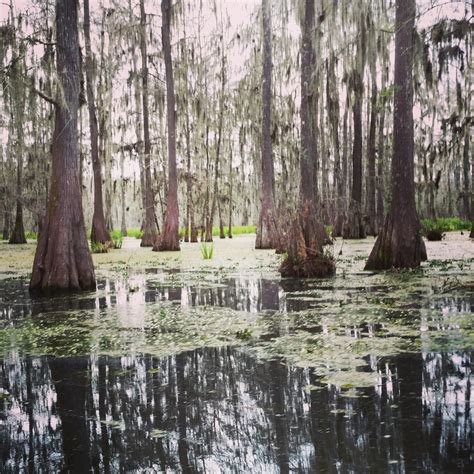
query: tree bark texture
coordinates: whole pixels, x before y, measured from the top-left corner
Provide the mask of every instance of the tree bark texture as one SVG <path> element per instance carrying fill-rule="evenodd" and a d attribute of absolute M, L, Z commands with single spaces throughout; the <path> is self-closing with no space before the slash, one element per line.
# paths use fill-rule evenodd
<path fill-rule="evenodd" d="M 420 226 L 415 203 L 414 168 L 414 135 L 413 112 L 413 65 L 416 4 L 414 0 L 396 0 L 395 68 L 394 125 L 393 144 L 393 151 L 391 175 L 392 179 L 392 199 L 389 212 L 365 267 L 368 270 L 379 270 L 392 268 L 411 268 L 418 267 L 422 260 L 426 259 L 426 248 L 420 234 Z"/>
<path fill-rule="evenodd" d="M 302 37 L 301 60 L 301 107 L 300 111 L 301 117 L 301 142 L 300 165 L 301 189 L 300 188 L 301 206 L 303 209 L 308 202 L 313 208 L 315 195 L 314 186 L 314 168 L 315 152 L 314 139 L 311 128 L 312 125 L 310 104 L 312 92 L 310 88 L 312 72 L 313 53 L 312 44 L 312 32 L 314 28 L 314 2 L 311 0 L 305 0 L 305 11 Z"/>
<path fill-rule="evenodd" d="M 94 183 L 94 208 L 91 233 L 91 241 L 105 244 L 111 241 L 110 235 L 106 227 L 106 223 L 104 213 L 102 186 L 102 173 L 98 146 L 99 134 L 94 94 L 93 73 L 93 61 L 91 49 L 90 28 L 90 21 L 89 0 L 84 0 L 84 27 L 85 49 L 86 89 L 89 119 L 91 147 L 91 152 Z"/>
<path fill-rule="evenodd" d="M 374 77 L 373 76 L 370 106 L 370 120 L 367 147 L 367 170 L 366 195 L 367 232 L 371 235 L 377 235 L 376 204 L 376 133 L 377 111 L 377 85 Z"/>
<path fill-rule="evenodd" d="M 77 21 L 77 0 L 56 0 L 57 70 L 62 92 L 62 97 L 56 107 L 52 151 L 52 174 L 47 213 L 36 251 L 30 285 L 30 289 L 46 292 L 80 290 L 95 289 L 95 277 L 93 265 L 88 245 L 81 201 L 81 193 L 78 172 L 78 151 L 77 118 L 79 102 L 80 79 L 79 74 L 79 47 Z"/>
<path fill-rule="evenodd" d="M 384 197 L 384 176 L 385 154 L 385 139 L 384 135 L 385 119 L 385 99 L 383 99 L 379 116 L 378 145 L 377 167 L 376 188 L 376 197 L 377 201 L 376 205 L 377 223 L 377 228 L 378 232 L 382 228 L 384 221 L 385 208 Z"/>
<path fill-rule="evenodd" d="M 263 61 L 262 84 L 262 102 L 263 106 L 262 121 L 262 151 L 261 155 L 262 171 L 261 204 L 256 236 L 256 243 L 255 247 L 258 249 L 267 249 L 276 248 L 277 242 L 277 231 L 274 198 L 274 169 L 272 151 L 272 141 L 271 136 L 272 118 L 271 114 L 272 102 L 272 78 L 271 7 L 270 0 L 262 0 L 263 24 Z"/>
<path fill-rule="evenodd" d="M 353 108 L 353 118 L 354 136 L 352 158 L 352 190 L 347 223 L 344 229 L 343 237 L 347 239 L 358 239 L 366 237 L 362 216 L 362 153 L 363 149 L 362 136 L 362 97 L 363 91 L 362 78 L 359 72 L 355 70 L 353 79 L 355 92 L 355 100 Z"/>
<path fill-rule="evenodd" d="M 282 276 L 311 277 L 324 277 L 334 274 L 335 268 L 333 260 L 324 256 L 322 250 L 328 239 L 327 235 L 322 224 L 318 222 L 316 215 L 316 157 L 313 130 L 312 109 L 312 71 L 314 67 L 312 40 L 315 13 L 313 0 L 305 0 L 301 50 L 301 142 L 300 165 L 300 208 L 297 214 L 287 221 L 291 223 L 289 229 L 283 233 L 282 246 L 287 255 L 279 269 Z"/>
<path fill-rule="evenodd" d="M 162 0 L 161 6 L 163 22 L 162 29 L 162 41 L 165 64 L 166 78 L 167 114 L 168 138 L 168 189 L 166 214 L 163 226 L 163 230 L 153 250 L 168 251 L 176 251 L 180 250 L 179 239 L 179 212 L 177 191 L 178 185 L 177 178 L 176 155 L 176 122 L 175 101 L 174 84 L 172 64 L 170 36 L 171 12 L 171 0 Z"/>
<path fill-rule="evenodd" d="M 24 139 L 24 129 L 25 101 L 26 91 L 23 85 L 25 70 L 22 66 L 24 62 L 17 56 L 13 66 L 13 87 L 12 108 L 14 115 L 13 123 L 15 124 L 15 129 L 16 141 L 13 148 L 16 155 L 16 187 L 15 191 L 16 197 L 16 212 L 13 230 L 9 238 L 9 244 L 22 244 L 26 243 L 26 239 L 23 221 L 23 207 L 22 198 Z M 14 54 L 18 55 L 16 44 L 16 39 L 14 36 Z"/>
<path fill-rule="evenodd" d="M 150 247 L 155 245 L 157 237 L 157 228 L 155 223 L 154 200 L 154 196 L 152 187 L 151 164 L 151 145 L 149 131 L 149 111 L 148 88 L 147 46 L 146 19 L 144 4 L 144 0 L 140 0 L 140 45 L 142 61 L 142 96 L 144 147 L 145 197 L 145 221 L 143 231 L 143 236 L 141 242 L 141 247 Z"/>
<path fill-rule="evenodd" d="M 229 239 L 233 238 L 232 231 L 232 223 L 233 201 L 233 175 L 232 160 L 233 156 L 232 151 L 232 144 L 230 148 L 229 167 L 229 204 L 228 227 L 228 237 Z"/>
<path fill-rule="evenodd" d="M 126 212 L 127 211 L 126 198 L 126 193 L 127 181 L 125 178 L 125 168 L 124 163 L 125 159 L 124 152 L 122 149 L 120 159 L 121 181 L 121 233 L 123 236 L 127 236 Z M 130 159 L 131 157 L 131 151 L 130 153 Z"/>

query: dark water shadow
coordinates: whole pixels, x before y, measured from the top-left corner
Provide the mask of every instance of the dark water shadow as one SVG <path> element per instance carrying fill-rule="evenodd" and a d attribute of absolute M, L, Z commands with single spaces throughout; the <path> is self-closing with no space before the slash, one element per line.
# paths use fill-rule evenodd
<path fill-rule="evenodd" d="M 2 407 L 0 411 L 0 443 L 2 447 L 2 472 L 87 472 L 124 472 L 149 470 L 182 472 L 472 472 L 474 465 L 472 454 L 472 352 L 410 354 L 378 360 L 376 368 L 381 377 L 378 385 L 360 390 L 356 399 L 333 386 L 323 386 L 315 369 L 299 369 L 286 365 L 283 360 L 258 361 L 241 350 L 225 347 L 216 349 L 203 349 L 159 359 L 149 356 L 123 357 L 39 358 L 20 358 L 13 355 L 1 362 Z"/>

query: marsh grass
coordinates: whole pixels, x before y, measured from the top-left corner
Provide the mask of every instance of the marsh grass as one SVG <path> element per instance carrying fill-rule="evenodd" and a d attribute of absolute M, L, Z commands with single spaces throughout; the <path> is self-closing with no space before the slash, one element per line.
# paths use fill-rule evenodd
<path fill-rule="evenodd" d="M 104 244 L 100 242 L 92 241 L 91 239 L 90 244 L 90 248 L 91 252 L 97 254 L 104 253 L 108 253 L 109 247 L 107 244 Z"/>
<path fill-rule="evenodd" d="M 213 258 L 213 254 L 214 248 L 213 243 L 208 244 L 204 242 L 201 242 L 200 248 L 202 257 L 205 260 L 209 260 Z"/>
<path fill-rule="evenodd" d="M 113 243 L 113 248 L 116 249 L 120 249 L 122 248 L 123 240 L 124 236 L 122 235 L 121 231 L 117 230 L 113 231 L 112 231 L 110 235 Z"/>
<path fill-rule="evenodd" d="M 127 229 L 127 237 L 133 237 L 139 239 L 141 239 L 143 235 L 143 233 L 140 229 L 136 228 L 131 228 Z"/>
<path fill-rule="evenodd" d="M 429 232 L 436 231 L 443 233 L 443 232 L 469 230 L 471 229 L 471 222 L 462 219 L 458 217 L 442 217 L 435 219 L 422 219 L 421 222 L 422 228 L 422 232 L 425 236 L 429 234 Z"/>

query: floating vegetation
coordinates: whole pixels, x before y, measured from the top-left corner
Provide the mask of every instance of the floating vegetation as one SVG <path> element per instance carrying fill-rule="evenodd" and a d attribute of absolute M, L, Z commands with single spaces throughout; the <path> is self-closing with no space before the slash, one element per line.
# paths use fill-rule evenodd
<path fill-rule="evenodd" d="M 276 258 L 271 252 L 247 250 L 237 256 L 226 253 L 208 264 L 199 258 L 199 247 L 192 247 L 193 259 L 160 256 L 160 265 L 156 265 L 155 255 L 137 250 L 140 256 L 124 249 L 97 256 L 106 259 L 99 270 L 98 290 L 93 293 L 30 301 L 28 295 L 28 279 L 4 270 L 4 291 L 0 298 L 0 310 L 9 315 L 0 320 L 0 351 L 37 355 L 75 356 L 92 354 L 109 355 L 149 354 L 161 357 L 205 347 L 236 346 L 264 360 L 280 359 L 299 367 L 312 368 L 319 377 L 319 383 L 340 387 L 347 397 L 356 396 L 360 387 L 377 386 L 383 376 L 374 370 L 373 361 L 396 356 L 402 353 L 468 350 L 474 347 L 474 319 L 470 311 L 474 290 L 470 276 L 473 260 L 466 259 L 461 270 L 460 260 L 435 259 L 424 266 L 423 271 L 375 274 L 359 271 L 364 263 L 353 259 L 362 243 L 358 242 L 338 263 L 345 271 L 345 275 L 328 280 L 309 279 L 302 281 L 287 279 L 280 281 L 267 269 L 270 264 L 276 266 Z M 240 237 L 233 240 L 237 249 L 246 247 L 239 241 Z M 317 385 L 307 390 L 319 390 Z M 151 368 L 151 374 L 160 370 Z M 0 251 L 9 250 L 5 245 Z"/>

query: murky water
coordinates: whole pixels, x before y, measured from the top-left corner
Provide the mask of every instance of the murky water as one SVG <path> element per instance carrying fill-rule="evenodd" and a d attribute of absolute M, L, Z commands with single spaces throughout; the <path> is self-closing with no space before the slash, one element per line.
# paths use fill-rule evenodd
<path fill-rule="evenodd" d="M 474 415 L 472 310 L 474 305 L 472 290 L 448 290 L 426 299 L 426 288 L 405 286 L 403 278 L 381 282 L 370 275 L 359 285 L 360 277 L 319 282 L 280 281 L 253 276 L 219 277 L 211 273 L 150 272 L 101 279 L 97 292 L 74 297 L 31 300 L 24 280 L 4 280 L 0 286 L 1 347 L 0 438 L 3 472 L 89 472 L 344 472 L 474 472 L 473 425 Z M 228 329 L 211 338 L 213 317 Z M 193 349 L 180 352 L 182 339 Z M 231 323 L 246 314 L 239 327 Z M 349 361 L 343 350 L 355 352 Z M 411 350 L 393 350 L 398 344 Z"/>

